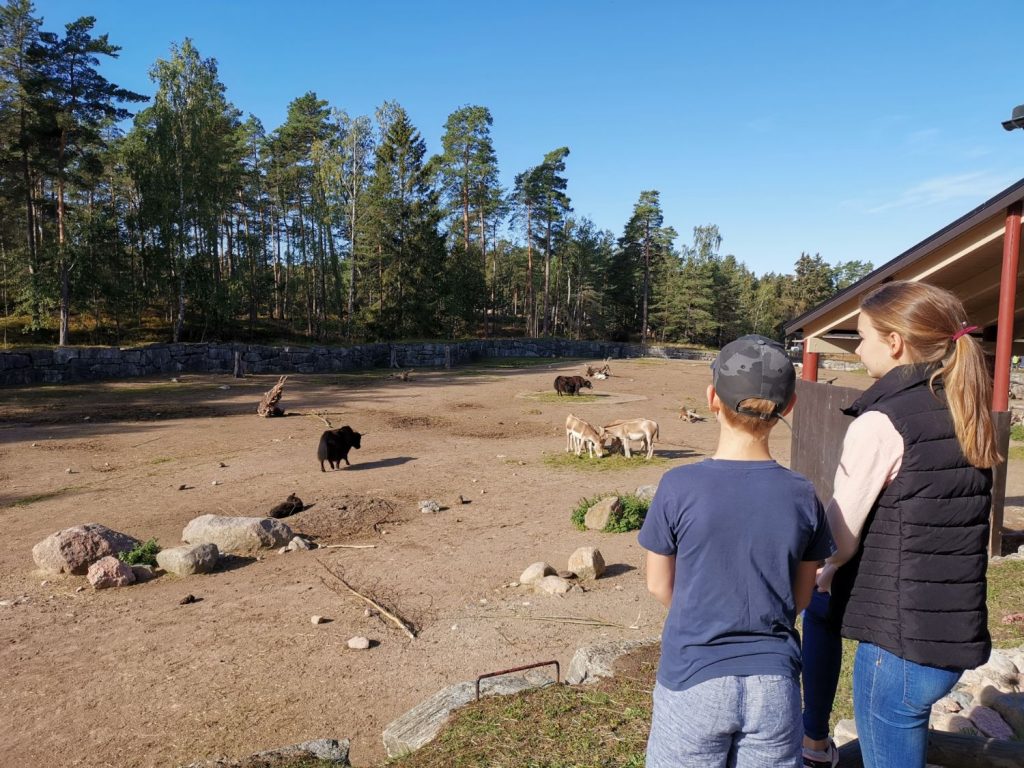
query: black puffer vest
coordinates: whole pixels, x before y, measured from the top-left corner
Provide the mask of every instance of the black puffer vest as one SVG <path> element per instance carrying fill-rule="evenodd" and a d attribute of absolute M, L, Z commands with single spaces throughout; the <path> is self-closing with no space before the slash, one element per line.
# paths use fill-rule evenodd
<path fill-rule="evenodd" d="M 959 446 L 939 379 L 932 393 L 927 381 L 934 367 L 908 364 L 888 372 L 844 412 L 854 416 L 874 410 L 886 414 L 904 440 L 904 454 L 897 477 L 879 496 L 866 521 L 858 554 L 838 571 L 833 582 L 833 615 L 842 616 L 842 635 L 872 643 L 902 658 L 924 665 L 955 669 L 976 668 L 987 661 L 992 646 L 987 628 L 986 579 L 991 483 L 991 472 L 969 465 Z"/>

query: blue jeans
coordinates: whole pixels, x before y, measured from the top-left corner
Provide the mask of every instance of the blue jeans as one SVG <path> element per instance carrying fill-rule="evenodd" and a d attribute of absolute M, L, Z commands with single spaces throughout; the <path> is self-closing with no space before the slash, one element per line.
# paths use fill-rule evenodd
<path fill-rule="evenodd" d="M 794 678 L 772 675 L 757 676 L 729 676 L 711 679 L 681 691 L 673 691 L 657 683 L 654 692 L 654 708 L 646 756 L 646 768 L 801 768 L 801 730 L 798 718 L 800 703 L 799 686 Z"/>
<path fill-rule="evenodd" d="M 950 691 L 961 675 L 958 671 L 927 666 L 905 660 L 872 644 L 861 642 L 856 653 L 853 677 L 855 720 L 865 768 L 924 768 L 926 760 L 928 725 L 931 706 Z"/>
<path fill-rule="evenodd" d="M 804 736 L 818 741 L 829 737 L 829 722 L 840 675 L 842 656 L 842 643 L 840 635 L 828 625 L 826 618 L 829 607 L 829 594 L 815 589 L 810 602 L 803 615 L 802 642 L 803 722 Z"/>

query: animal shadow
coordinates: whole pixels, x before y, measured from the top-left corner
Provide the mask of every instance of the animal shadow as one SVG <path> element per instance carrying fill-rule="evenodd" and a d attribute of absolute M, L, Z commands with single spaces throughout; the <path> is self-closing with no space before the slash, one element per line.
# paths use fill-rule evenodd
<path fill-rule="evenodd" d="M 226 572 L 233 571 L 247 566 L 257 561 L 255 557 L 251 557 L 228 554 L 221 554 L 216 564 L 215 572 Z"/>
<path fill-rule="evenodd" d="M 363 463 L 356 463 L 347 467 L 346 471 L 351 471 L 373 469 L 388 467 L 393 466 L 398 466 L 415 460 L 415 457 L 402 456 Z"/>
<path fill-rule="evenodd" d="M 669 450 L 658 449 L 656 448 L 653 455 L 656 456 L 668 459 L 679 459 L 692 457 L 698 455 L 698 452 L 689 449 Z"/>

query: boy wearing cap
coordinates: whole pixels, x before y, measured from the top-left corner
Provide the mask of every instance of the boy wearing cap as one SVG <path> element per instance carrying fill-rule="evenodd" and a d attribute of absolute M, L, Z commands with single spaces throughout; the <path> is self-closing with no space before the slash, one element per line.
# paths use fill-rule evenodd
<path fill-rule="evenodd" d="M 794 625 L 797 615 L 809 602 L 819 562 L 831 554 L 833 546 L 823 509 L 809 480 L 777 464 L 770 456 L 767 440 L 774 425 L 794 405 L 795 371 L 780 344 L 760 336 L 745 336 L 726 345 L 712 365 L 713 382 L 707 389 L 708 404 L 721 426 L 717 450 L 712 458 L 670 470 L 663 477 L 638 538 L 647 551 L 647 587 L 669 610 L 664 627 L 646 764 L 649 768 L 731 766 L 801 767 L 800 640 Z"/>

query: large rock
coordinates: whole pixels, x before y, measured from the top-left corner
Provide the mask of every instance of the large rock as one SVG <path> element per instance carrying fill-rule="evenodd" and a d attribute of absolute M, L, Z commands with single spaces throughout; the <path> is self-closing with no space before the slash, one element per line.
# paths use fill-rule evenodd
<path fill-rule="evenodd" d="M 180 546 L 161 550 L 156 557 L 158 565 L 166 571 L 181 576 L 208 573 L 214 570 L 218 561 L 219 553 L 217 545 L 210 543 Z"/>
<path fill-rule="evenodd" d="M 965 715 L 973 722 L 979 732 L 989 737 L 997 739 L 1008 740 L 1014 737 L 1013 731 L 1007 723 L 995 710 L 985 706 L 974 706 Z"/>
<path fill-rule="evenodd" d="M 40 570 L 53 575 L 64 573 L 83 575 L 87 573 L 90 565 L 107 556 L 115 556 L 119 553 L 129 551 L 140 544 L 138 540 L 121 532 L 115 531 L 97 523 L 89 523 L 64 529 L 49 536 L 35 545 L 32 551 L 33 559 Z"/>
<path fill-rule="evenodd" d="M 131 567 L 114 557 L 108 556 L 102 558 L 88 567 L 87 578 L 90 584 L 96 589 L 100 589 L 127 586 L 135 583 L 136 577 Z"/>
<path fill-rule="evenodd" d="M 618 496 L 611 496 L 600 500 L 588 509 L 586 513 L 584 522 L 587 529 L 601 531 L 606 527 L 612 515 L 621 511 L 622 507 L 622 502 Z"/>
<path fill-rule="evenodd" d="M 187 524 L 182 533 L 182 540 L 191 544 L 211 543 L 216 545 L 219 551 L 241 555 L 252 555 L 263 549 L 276 548 L 287 544 L 294 537 L 290 527 L 276 519 L 253 517 L 235 517 L 207 514 L 194 519 Z"/>
<path fill-rule="evenodd" d="M 1024 734 L 1024 694 L 1004 692 L 992 686 L 988 686 L 980 690 L 978 700 L 981 705 L 995 710 L 1010 727 L 1019 734 Z"/>
<path fill-rule="evenodd" d="M 635 494 L 640 500 L 650 501 L 654 499 L 658 486 L 655 484 L 641 485 L 636 489 Z"/>
<path fill-rule="evenodd" d="M 463 682 L 443 689 L 390 723 L 383 732 L 383 739 L 388 757 L 397 757 L 414 751 L 432 740 L 439 732 L 453 711 L 473 701 L 476 696 L 476 682 Z M 486 680 L 481 682 L 481 695 L 503 695 L 512 694 L 551 683 L 550 679 L 542 678 L 536 673 L 525 677 L 513 677 L 505 676 Z"/>
<path fill-rule="evenodd" d="M 350 744 L 348 739 L 337 740 L 321 738 L 285 747 L 259 752 L 248 757 L 237 760 L 222 758 L 191 763 L 183 768 L 251 768 L 255 765 L 268 766 L 285 764 L 327 766 L 335 766 L 342 768 L 350 768 L 349 756 Z"/>
<path fill-rule="evenodd" d="M 541 561 L 532 564 L 523 571 L 519 579 L 519 584 L 532 584 L 549 575 L 555 575 L 556 571 L 552 566 L 545 562 Z"/>
<path fill-rule="evenodd" d="M 580 547 L 570 556 L 567 567 L 569 571 L 574 572 L 580 580 L 596 579 L 600 577 L 606 568 L 603 557 L 598 549 L 594 547 Z"/>
<path fill-rule="evenodd" d="M 661 641 L 657 638 L 650 637 L 641 639 L 611 641 L 578 649 L 571 660 L 565 681 L 572 685 L 595 682 L 599 679 L 614 676 L 614 663 L 618 658 L 639 648 L 656 645 Z"/>

